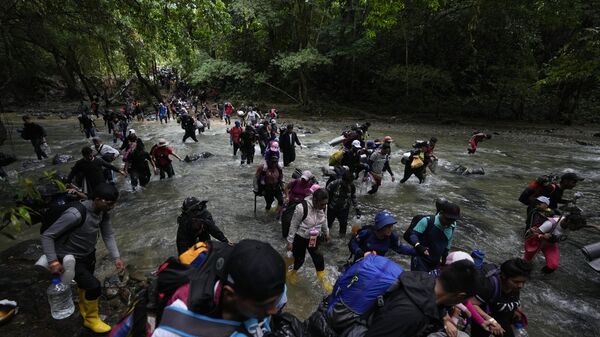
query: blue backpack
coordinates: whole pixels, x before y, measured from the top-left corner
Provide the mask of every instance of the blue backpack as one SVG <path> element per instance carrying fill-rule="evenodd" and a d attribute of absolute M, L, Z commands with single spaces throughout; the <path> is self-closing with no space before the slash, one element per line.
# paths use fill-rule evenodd
<path fill-rule="evenodd" d="M 398 287 L 398 278 L 403 271 L 401 267 L 392 261 L 384 257 L 371 254 L 356 262 L 339 277 L 328 300 L 327 315 L 328 321 L 331 327 L 338 332 L 342 331 L 352 324 L 358 321 L 362 318 L 366 318 L 378 307 L 383 306 L 385 295 Z"/>

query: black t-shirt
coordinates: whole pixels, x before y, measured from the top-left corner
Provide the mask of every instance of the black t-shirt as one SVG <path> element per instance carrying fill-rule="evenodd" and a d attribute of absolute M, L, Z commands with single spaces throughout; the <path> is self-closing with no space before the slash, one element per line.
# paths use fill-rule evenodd
<path fill-rule="evenodd" d="M 84 116 L 79 117 L 79 120 L 83 127 L 83 128 L 87 129 L 92 128 L 94 124 L 92 120 L 86 115 L 82 115 Z"/>

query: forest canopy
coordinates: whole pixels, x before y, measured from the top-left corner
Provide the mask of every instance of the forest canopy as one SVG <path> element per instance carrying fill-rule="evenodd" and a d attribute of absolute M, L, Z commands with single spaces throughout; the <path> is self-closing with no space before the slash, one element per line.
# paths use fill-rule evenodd
<path fill-rule="evenodd" d="M 559 0 L 537 1 L 505 0 L 348 0 L 342 1 L 308 0 L 7 0 L 0 2 L 0 28 L 2 35 L 0 54 L 0 101 L 4 104 L 41 95 L 39 89 L 58 82 L 64 88 L 64 98 L 103 96 L 108 101 L 117 100 L 118 88 L 131 78 L 138 82 L 146 97 L 154 101 L 162 100 L 156 75 L 161 68 L 176 69 L 179 78 L 199 88 L 214 88 L 221 93 L 257 100 L 281 101 L 306 105 L 322 102 L 374 107 L 381 111 L 527 120 L 536 119 L 571 122 L 577 119 L 600 121 L 600 0 Z"/>

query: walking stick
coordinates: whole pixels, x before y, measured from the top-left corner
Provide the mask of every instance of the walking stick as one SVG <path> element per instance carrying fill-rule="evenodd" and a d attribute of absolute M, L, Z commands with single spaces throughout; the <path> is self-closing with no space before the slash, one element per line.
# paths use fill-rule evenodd
<path fill-rule="evenodd" d="M 254 192 L 254 216 L 256 216 L 257 208 L 257 194 L 258 193 Z"/>

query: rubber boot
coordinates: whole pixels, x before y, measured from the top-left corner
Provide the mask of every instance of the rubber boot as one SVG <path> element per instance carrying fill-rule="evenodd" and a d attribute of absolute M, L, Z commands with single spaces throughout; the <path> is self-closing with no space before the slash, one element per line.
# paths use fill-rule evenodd
<path fill-rule="evenodd" d="M 329 294 L 332 292 L 333 288 L 330 282 L 326 277 L 326 271 L 324 270 L 322 271 L 317 271 L 317 277 L 319 281 L 320 281 L 326 293 Z"/>
<path fill-rule="evenodd" d="M 288 271 L 287 276 L 287 281 L 291 284 L 297 284 L 298 280 L 297 278 L 297 274 L 298 270 L 293 269 L 290 271 Z"/>
<path fill-rule="evenodd" d="M 80 311 L 83 306 L 82 315 L 84 319 L 83 325 L 91 330 L 96 333 L 104 333 L 108 332 L 113 328 L 99 319 L 99 314 L 98 299 L 94 300 L 87 300 L 85 297 L 85 292 L 83 292 L 84 297 L 83 295 L 80 299 Z"/>

